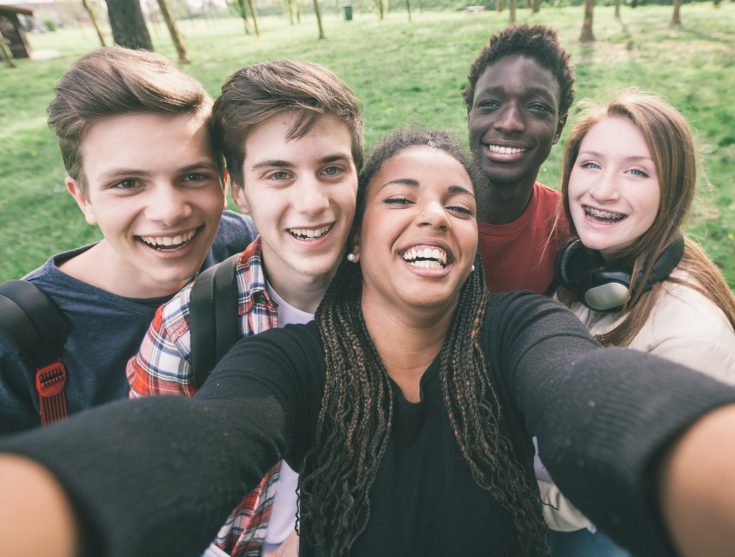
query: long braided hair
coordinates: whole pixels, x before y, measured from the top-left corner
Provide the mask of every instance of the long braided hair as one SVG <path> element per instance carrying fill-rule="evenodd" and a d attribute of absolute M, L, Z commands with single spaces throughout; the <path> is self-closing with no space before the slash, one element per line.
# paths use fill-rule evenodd
<path fill-rule="evenodd" d="M 343 261 L 316 315 L 325 355 L 325 385 L 314 446 L 307 455 L 300 481 L 301 533 L 309 543 L 321 546 L 330 556 L 348 555 L 353 543 L 367 525 L 370 515 L 369 496 L 389 441 L 393 422 L 392 389 L 385 369 L 367 330 L 360 307 L 362 280 L 359 266 Z M 462 289 L 457 309 L 440 354 L 440 375 L 444 404 L 455 439 L 477 485 L 511 511 L 524 556 L 545 555 L 545 531 L 537 489 L 516 457 L 510 442 L 500 431 L 501 404 L 493 385 L 492 375 L 480 344 L 480 334 L 488 298 L 480 257 Z M 412 146 L 427 146 L 442 150 L 471 170 L 465 153 L 447 133 L 436 131 L 400 130 L 377 143 L 359 181 L 356 226 L 361 222 L 367 185 L 383 163 L 402 150 Z"/>

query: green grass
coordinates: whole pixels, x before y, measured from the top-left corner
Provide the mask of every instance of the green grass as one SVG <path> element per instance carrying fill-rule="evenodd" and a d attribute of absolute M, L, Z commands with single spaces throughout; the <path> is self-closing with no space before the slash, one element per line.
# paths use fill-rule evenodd
<path fill-rule="evenodd" d="M 185 68 L 215 96 L 223 79 L 241 66 L 266 59 L 286 57 L 321 62 L 349 81 L 364 103 L 367 143 L 398 125 L 410 122 L 451 129 L 463 137 L 466 131 L 466 112 L 460 96 L 469 65 L 492 34 L 506 26 L 508 14 L 487 13 L 473 14 L 416 12 L 411 24 L 402 12 L 391 13 L 383 23 L 371 14 L 355 14 L 355 21 L 345 23 L 335 15 L 325 17 L 326 41 L 317 40 L 315 22 L 309 17 L 293 28 L 281 17 L 262 18 L 260 39 L 245 35 L 238 19 L 182 21 L 180 25 L 193 63 Z M 716 11 L 710 3 L 684 5 L 682 28 L 670 28 L 671 7 L 623 8 L 621 21 L 614 20 L 612 8 L 598 7 L 595 11 L 596 43 L 584 47 L 577 41 L 583 8 L 545 8 L 535 16 L 525 9 L 518 11 L 518 20 L 555 26 L 575 65 L 577 76 L 577 99 L 588 97 L 605 98 L 621 88 L 634 85 L 663 95 L 682 111 L 696 129 L 709 181 L 704 182 L 688 231 L 722 267 L 731 286 L 735 286 L 735 181 L 735 104 L 731 100 L 735 85 L 735 4 L 729 2 Z M 36 52 L 57 48 L 59 56 L 49 60 L 20 61 L 16 70 L 0 68 L 0 280 L 16 277 L 40 264 L 51 254 L 98 238 L 95 230 L 86 225 L 63 185 L 64 170 L 55 140 L 45 124 L 45 112 L 54 84 L 74 59 L 98 46 L 90 29 L 78 28 L 30 37 Z M 539 175 L 548 185 L 557 185 L 561 148 L 556 147 Z M 157 50 L 174 59 L 175 53 L 163 26 L 153 26 L 152 33 Z"/>

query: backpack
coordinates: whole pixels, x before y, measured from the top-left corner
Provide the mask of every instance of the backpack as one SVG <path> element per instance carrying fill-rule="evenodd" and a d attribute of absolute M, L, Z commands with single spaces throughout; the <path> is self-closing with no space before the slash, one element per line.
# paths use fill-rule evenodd
<path fill-rule="evenodd" d="M 68 331 L 66 320 L 56 304 L 39 288 L 26 280 L 12 280 L 0 284 L 0 345 L 26 363 L 32 371 L 32 381 L 38 394 L 42 426 L 67 417 L 68 411 L 64 389 L 69 375 L 61 358 Z M 202 385 L 217 362 L 239 338 L 239 318 L 237 308 L 238 297 L 235 269 L 239 253 L 202 272 L 197 278 L 192 289 L 190 307 L 191 363 L 197 389 Z"/>
<path fill-rule="evenodd" d="M 56 304 L 44 293 L 30 282 L 22 280 L 12 280 L 0 284 L 0 344 L 26 364 L 33 370 L 32 384 L 34 384 L 39 397 L 41 424 L 46 425 L 67 416 L 67 405 L 64 390 L 68 375 L 61 358 L 67 334 L 67 324 Z"/>

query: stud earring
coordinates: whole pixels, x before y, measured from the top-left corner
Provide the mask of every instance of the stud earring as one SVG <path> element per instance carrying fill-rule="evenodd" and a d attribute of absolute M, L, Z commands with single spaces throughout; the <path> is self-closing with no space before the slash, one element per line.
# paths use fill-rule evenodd
<path fill-rule="evenodd" d="M 350 254 L 347 254 L 346 258 L 349 262 L 354 263 L 357 261 L 357 257 L 356 254 L 352 253 L 348 253 Z"/>
<path fill-rule="evenodd" d="M 475 271 L 475 267 L 474 263 L 471 267 L 471 272 L 474 272 Z"/>

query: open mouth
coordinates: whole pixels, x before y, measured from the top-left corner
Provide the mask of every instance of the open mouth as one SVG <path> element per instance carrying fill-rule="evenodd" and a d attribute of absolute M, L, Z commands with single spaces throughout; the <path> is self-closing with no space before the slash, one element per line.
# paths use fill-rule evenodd
<path fill-rule="evenodd" d="M 300 240 L 309 241 L 319 239 L 330 231 L 334 224 L 327 225 L 316 228 L 291 228 L 287 230 L 292 236 Z"/>
<path fill-rule="evenodd" d="M 606 211 L 587 206 L 582 206 L 586 217 L 595 221 L 606 224 L 613 224 L 622 221 L 628 216 L 621 213 Z"/>
<path fill-rule="evenodd" d="M 400 254 L 401 258 L 413 266 L 424 269 L 435 270 L 440 270 L 446 267 L 448 258 L 445 250 L 437 247 L 430 247 L 418 248 L 412 247 Z"/>
<path fill-rule="evenodd" d="M 184 233 L 172 236 L 138 236 L 139 240 L 148 246 L 159 251 L 173 251 L 181 248 L 190 243 L 202 227 L 202 226 Z"/>

